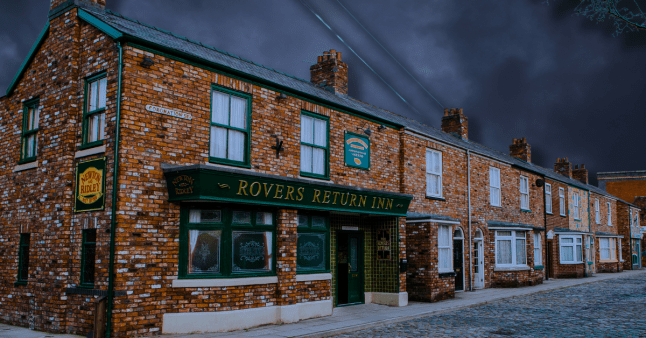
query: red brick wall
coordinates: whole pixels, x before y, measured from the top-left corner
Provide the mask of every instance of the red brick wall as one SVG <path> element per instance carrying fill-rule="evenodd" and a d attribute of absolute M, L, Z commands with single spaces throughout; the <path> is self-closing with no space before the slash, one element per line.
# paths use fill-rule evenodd
<path fill-rule="evenodd" d="M 641 180 L 636 180 L 614 181 L 605 181 L 606 191 L 611 194 L 615 196 L 632 204 L 636 196 L 646 196 L 646 179 Z"/>

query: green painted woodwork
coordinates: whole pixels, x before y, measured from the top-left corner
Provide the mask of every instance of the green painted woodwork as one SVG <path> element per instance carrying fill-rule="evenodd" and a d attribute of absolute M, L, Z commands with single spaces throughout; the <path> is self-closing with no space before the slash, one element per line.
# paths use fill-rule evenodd
<path fill-rule="evenodd" d="M 77 163 L 76 174 L 76 179 L 74 212 L 84 212 L 104 209 L 106 191 L 105 187 L 106 167 L 106 159 L 103 157 Z"/>
<path fill-rule="evenodd" d="M 82 235 L 81 260 L 81 271 L 79 287 L 93 288 L 95 279 L 94 274 L 95 270 L 96 248 L 96 229 L 84 229 Z"/>
<path fill-rule="evenodd" d="M 78 17 L 83 20 L 90 24 L 112 38 L 116 40 L 122 39 L 125 35 L 123 33 L 102 21 L 98 19 L 89 13 L 84 10 L 79 8 L 78 13 Z"/>
<path fill-rule="evenodd" d="M 245 135 L 243 161 L 236 161 L 224 158 L 209 156 L 209 162 L 231 165 L 247 168 L 251 168 L 250 159 L 251 148 L 250 135 L 251 126 L 252 104 L 252 96 L 246 93 L 236 91 L 216 85 L 212 85 L 210 105 L 213 101 L 213 91 L 217 91 L 222 93 L 229 94 L 229 109 L 231 109 L 231 102 L 230 97 L 234 96 L 245 99 L 247 101 L 246 116 L 246 129 L 237 128 L 229 125 L 224 125 L 213 122 L 213 108 L 211 106 L 210 125 L 243 132 Z M 213 137 L 209 129 L 210 138 Z M 227 135 L 227 142 L 228 140 L 228 133 Z M 227 152 L 228 150 L 228 144 L 227 146 Z M 209 155 L 210 153 L 210 147 L 209 149 Z"/>
<path fill-rule="evenodd" d="M 370 141 L 369 137 L 355 133 L 349 132 L 346 131 L 344 137 L 344 155 L 345 165 L 351 167 L 367 170 L 369 170 L 371 161 L 370 145 Z"/>
<path fill-rule="evenodd" d="M 325 174 L 323 175 L 307 172 L 300 171 L 300 175 L 306 177 L 318 178 L 325 179 L 329 179 L 329 156 L 330 140 L 329 136 L 330 122 L 329 117 L 322 115 L 316 114 L 308 111 L 302 110 L 301 115 L 309 116 L 315 119 L 324 120 L 326 123 L 326 146 L 322 147 L 314 144 L 308 143 L 302 141 L 299 143 L 306 145 L 310 147 L 322 149 L 325 151 Z M 301 121 L 301 129 L 302 127 L 302 119 Z M 313 136 L 314 139 L 314 133 Z"/>
<path fill-rule="evenodd" d="M 91 84 L 107 77 L 106 71 L 100 73 L 86 78 L 84 86 L 83 114 L 82 127 L 82 143 L 79 149 L 85 149 L 94 147 L 99 146 L 103 144 L 103 139 L 91 142 L 88 142 L 89 134 L 88 125 L 88 121 L 93 115 L 98 114 L 104 114 L 107 107 L 100 108 L 90 111 L 88 110 L 89 90 Z M 97 100 L 99 100 L 100 90 L 97 94 Z M 107 85 L 106 87 L 106 97 L 107 95 Z M 107 105 L 107 96 L 106 98 L 106 107 Z M 99 87 L 97 83 L 97 91 Z M 105 121 L 103 126 L 105 129 Z M 103 134 L 98 136 L 103 137 Z"/>
<path fill-rule="evenodd" d="M 181 208 L 180 213 L 179 279 L 186 279 L 223 278 L 259 276 L 268 276 L 275 275 L 277 245 L 276 244 L 276 230 L 277 220 L 276 211 L 271 209 L 261 209 L 242 206 L 226 206 L 214 204 L 201 204 L 197 205 L 186 205 Z M 264 232 L 270 232 L 271 243 L 261 243 L 261 245 L 270 245 L 271 253 L 269 271 L 261 271 L 262 260 L 256 259 L 247 259 L 242 252 L 248 252 L 258 248 L 258 244 L 266 237 L 260 235 Z M 193 257 L 189 257 L 190 240 L 189 231 L 194 231 L 199 234 L 195 243 L 196 252 Z M 192 222 L 190 218 L 191 209 L 200 213 L 200 222 Z M 271 213 L 271 224 L 265 224 L 260 220 L 267 219 L 259 216 L 260 213 Z M 205 269 L 200 272 L 192 272 L 188 270 L 190 258 L 193 265 Z M 248 220 L 242 222 L 240 217 L 236 217 L 237 212 L 250 214 Z M 217 215 L 217 217 L 204 218 L 204 214 Z M 234 241 L 244 244 L 236 247 Z M 207 252 L 199 252 L 203 248 L 208 249 Z M 216 267 L 218 268 L 206 269 L 206 267 Z"/>
<path fill-rule="evenodd" d="M 26 284 L 30 275 L 28 273 L 29 259 L 30 233 L 20 233 L 19 250 L 18 254 L 19 258 L 17 276 L 17 282 L 14 284 L 22 285 Z"/>
<path fill-rule="evenodd" d="M 330 245 L 330 238 L 329 216 L 324 214 L 318 213 L 298 212 L 297 243 L 297 274 L 312 273 L 325 273 L 330 272 L 330 252 L 328 252 Z"/>
<path fill-rule="evenodd" d="M 25 163 L 32 162 L 36 160 L 37 156 L 37 148 L 38 140 L 37 133 L 39 129 L 38 125 L 39 121 L 39 116 L 35 116 L 35 112 L 33 117 L 36 121 L 34 123 L 36 127 L 29 129 L 28 123 L 30 118 L 29 115 L 29 110 L 32 109 L 35 111 L 39 109 L 39 99 L 35 98 L 24 102 L 23 105 L 22 128 L 21 133 L 20 164 Z M 33 155 L 34 156 L 27 156 L 26 151 L 26 143 L 29 137 L 34 136 L 34 142 L 31 150 Z"/>
<path fill-rule="evenodd" d="M 248 174 L 237 170 L 218 170 L 209 168 L 203 165 L 196 165 L 188 169 L 172 170 L 166 170 L 165 174 L 167 183 L 170 202 L 205 200 L 272 206 L 278 206 L 301 209 L 340 211 L 401 216 L 405 216 L 412 196 L 322 183 L 315 183 L 303 180 L 263 174 L 259 175 Z"/>
<path fill-rule="evenodd" d="M 337 233 L 337 245 L 336 249 L 337 263 L 336 269 L 337 271 L 336 300 L 337 306 L 339 306 L 364 303 L 364 235 L 363 231 L 354 231 L 350 232 L 342 231 Z"/>

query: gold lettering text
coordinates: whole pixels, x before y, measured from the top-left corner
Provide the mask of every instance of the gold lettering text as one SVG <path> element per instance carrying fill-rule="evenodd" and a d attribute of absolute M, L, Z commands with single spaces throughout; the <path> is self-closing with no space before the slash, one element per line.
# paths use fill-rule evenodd
<path fill-rule="evenodd" d="M 265 198 L 266 196 L 267 198 L 272 189 L 274 185 L 275 184 L 271 184 L 269 187 L 269 190 L 267 187 L 267 183 L 263 183 L 264 189 Z"/>
<path fill-rule="evenodd" d="M 261 184 L 258 182 L 254 182 L 250 185 L 249 190 L 250 194 L 255 197 L 259 195 L 261 191 Z M 254 193 L 254 186 L 258 187 L 256 193 Z"/>
<path fill-rule="evenodd" d="M 336 204 L 336 201 L 339 194 L 339 192 L 333 192 L 334 198 L 332 204 Z"/>
<path fill-rule="evenodd" d="M 356 206 L 356 200 L 357 196 L 354 194 L 352 194 L 351 196 L 350 205 L 348 206 Z"/>
<path fill-rule="evenodd" d="M 373 197 L 373 201 L 372 206 L 371 208 L 375 208 L 376 197 Z"/>
<path fill-rule="evenodd" d="M 239 180 L 239 190 L 237 194 L 238 195 L 242 195 L 241 192 L 246 196 L 248 195 L 245 189 L 247 188 L 248 184 L 248 182 L 243 180 Z"/>
<path fill-rule="evenodd" d="M 281 185 L 277 184 L 276 187 L 276 191 L 274 197 L 275 198 L 281 199 L 282 197 L 282 191 L 284 187 L 285 186 Z"/>
<path fill-rule="evenodd" d="M 325 204 L 329 204 L 330 200 L 331 191 L 330 193 L 330 191 L 326 191 L 324 192 L 323 203 Z"/>
<path fill-rule="evenodd" d="M 297 190 L 297 194 L 300 195 L 295 199 L 298 201 L 299 201 L 303 200 L 304 196 L 303 197 L 304 189 L 303 187 L 299 187 Z"/>
<path fill-rule="evenodd" d="M 361 206 L 365 207 L 366 205 L 366 201 L 367 197 L 362 195 L 359 196 L 359 201 L 357 206 Z"/>
<path fill-rule="evenodd" d="M 350 195 L 349 193 L 345 194 L 343 193 L 342 192 L 340 201 L 341 205 L 347 205 L 349 196 Z M 344 203 L 344 196 L 346 197 Z"/>
<path fill-rule="evenodd" d="M 385 199 L 381 198 L 379 198 L 378 203 L 378 209 L 383 209 L 384 207 Z"/>
<path fill-rule="evenodd" d="M 317 189 L 314 190 L 314 194 L 313 198 L 312 203 L 314 202 L 321 203 L 321 201 L 319 199 L 321 191 Z"/>
<path fill-rule="evenodd" d="M 392 209 L 393 201 L 392 199 L 387 199 L 386 205 L 386 209 Z"/>
<path fill-rule="evenodd" d="M 294 193 L 294 187 L 290 186 L 287 186 L 287 190 L 285 199 L 289 199 L 294 200 L 294 198 L 292 194 Z"/>

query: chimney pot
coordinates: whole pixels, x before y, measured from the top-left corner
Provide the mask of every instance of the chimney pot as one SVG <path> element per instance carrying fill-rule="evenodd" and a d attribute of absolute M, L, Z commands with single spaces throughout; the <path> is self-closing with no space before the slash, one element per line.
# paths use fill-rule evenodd
<path fill-rule="evenodd" d="M 509 155 L 513 157 L 518 158 L 531 164 L 531 146 L 527 142 L 525 137 L 524 137 L 520 139 L 513 139 L 512 143 L 509 147 L 510 151 L 509 150 Z"/>
<path fill-rule="evenodd" d="M 444 115 L 442 118 L 441 127 L 444 132 L 452 134 L 463 139 L 468 139 L 468 118 L 463 115 L 463 109 L 450 108 L 444 110 Z"/>
<path fill-rule="evenodd" d="M 567 158 L 567 157 L 563 158 L 557 158 L 557 162 L 554 165 L 554 172 L 558 173 L 569 178 L 572 178 L 572 171 L 573 173 L 572 167 Z"/>
<path fill-rule="evenodd" d="M 585 184 L 588 184 L 589 180 L 588 179 L 588 171 L 589 170 L 585 169 L 585 164 L 575 165 L 575 170 L 572 171 L 572 178 L 576 179 L 580 181 Z"/>
<path fill-rule="evenodd" d="M 333 92 L 336 94 L 342 94 L 347 95 L 347 83 L 348 79 L 347 74 L 347 65 L 341 61 L 341 52 L 332 49 L 328 51 L 324 51 L 322 56 L 318 56 L 316 64 L 310 67 L 311 83 Z"/>

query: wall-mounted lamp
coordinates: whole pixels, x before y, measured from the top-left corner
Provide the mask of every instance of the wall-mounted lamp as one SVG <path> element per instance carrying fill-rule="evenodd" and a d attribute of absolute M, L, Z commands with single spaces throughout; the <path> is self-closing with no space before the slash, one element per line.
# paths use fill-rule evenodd
<path fill-rule="evenodd" d="M 366 136 L 371 136 L 372 132 L 369 128 L 365 128 L 364 130 L 364 128 L 367 124 L 367 123 L 362 126 L 363 127 L 359 127 L 355 128 L 358 130 L 362 130 L 364 134 L 368 135 Z"/>
<path fill-rule="evenodd" d="M 145 67 L 143 68 L 148 68 L 154 64 L 154 61 L 151 59 L 147 57 L 144 57 L 142 61 L 140 62 L 140 66 Z"/>
<path fill-rule="evenodd" d="M 380 131 L 386 128 L 386 126 L 382 124 L 383 125 L 381 125 L 376 129 L 379 131 Z"/>
<path fill-rule="evenodd" d="M 280 93 L 277 98 L 280 99 L 285 99 L 289 98 L 283 93 Z"/>

